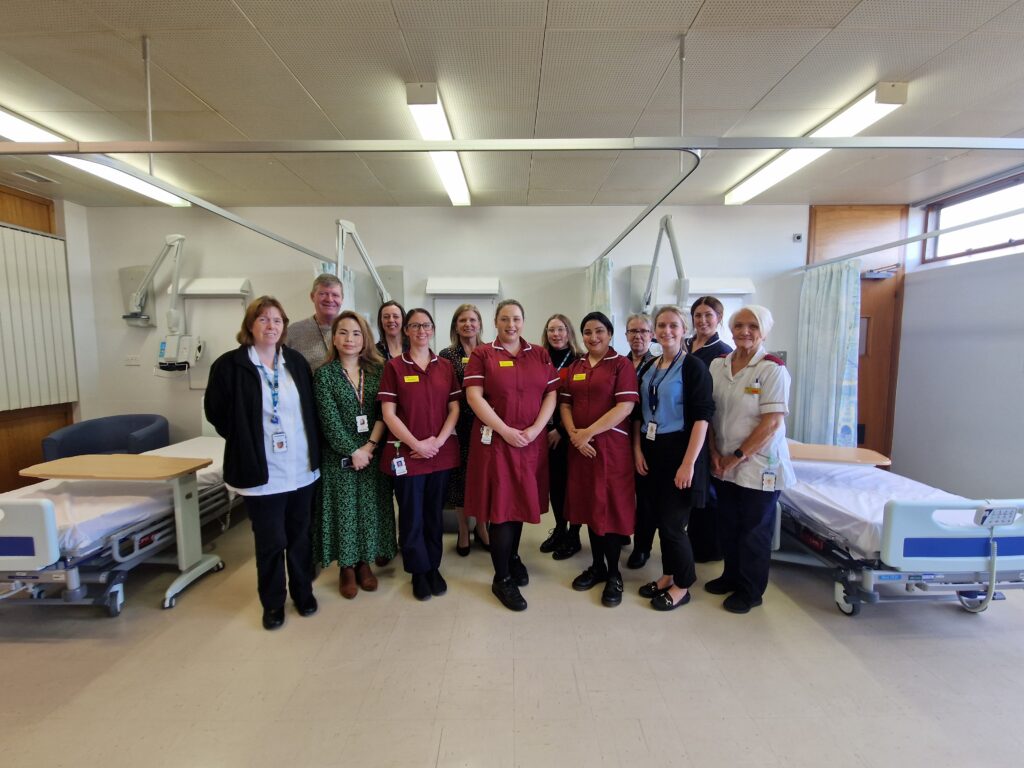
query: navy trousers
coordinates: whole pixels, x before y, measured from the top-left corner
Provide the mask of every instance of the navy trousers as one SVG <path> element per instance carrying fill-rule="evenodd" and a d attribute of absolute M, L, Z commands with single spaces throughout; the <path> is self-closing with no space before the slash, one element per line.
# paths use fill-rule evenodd
<path fill-rule="evenodd" d="M 394 477 L 394 488 L 398 506 L 398 538 L 405 572 L 412 574 L 425 574 L 439 568 L 442 555 L 443 509 L 448 478 L 451 470 L 441 470 L 423 475 Z"/>
<path fill-rule="evenodd" d="M 724 563 L 723 577 L 751 599 L 761 597 L 767 588 L 771 553 L 771 545 L 776 509 L 779 491 L 768 492 L 741 487 L 732 482 L 724 481 L 717 484 L 719 534 Z"/>
<path fill-rule="evenodd" d="M 244 496 L 244 504 L 254 533 L 258 587 L 261 604 L 265 609 L 275 609 L 283 607 L 288 593 L 296 604 L 305 605 L 312 596 L 313 563 L 312 558 L 311 533 L 312 504 L 317 482 L 293 491 L 262 496 Z"/>
<path fill-rule="evenodd" d="M 641 445 L 648 469 L 645 492 L 649 501 L 661 543 L 663 573 L 672 575 L 676 587 L 689 588 L 696 580 L 696 573 L 691 545 L 686 531 L 691 511 L 690 489 L 677 489 L 674 484 L 674 476 L 680 464 L 686 448 L 680 432 L 658 436 L 654 442 L 642 438 Z M 640 547 L 639 540 L 635 546 Z"/>

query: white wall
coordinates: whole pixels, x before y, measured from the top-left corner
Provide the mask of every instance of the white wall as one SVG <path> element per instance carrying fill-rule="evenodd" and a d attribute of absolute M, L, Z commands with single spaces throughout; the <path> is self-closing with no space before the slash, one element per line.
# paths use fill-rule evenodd
<path fill-rule="evenodd" d="M 342 217 L 354 222 L 375 264 L 405 267 L 405 306 L 431 306 L 424 294 L 427 276 L 487 275 L 501 278 L 503 296 L 519 298 L 527 310 L 526 338 L 539 339 L 544 318 L 557 310 L 577 321 L 586 310 L 581 272 L 641 209 L 635 207 L 341 208 L 241 208 L 235 212 L 295 241 L 328 255 L 335 253 L 335 219 Z M 117 274 L 119 267 L 152 263 L 168 233 L 186 235 L 182 276 L 238 276 L 251 278 L 255 294 L 276 294 L 293 321 L 311 314 L 308 296 L 315 261 L 199 209 L 88 208 L 88 245 L 96 311 L 93 339 L 75 324 L 79 350 L 94 344 L 100 378 L 95 390 L 83 390 L 82 418 L 139 410 L 164 413 L 171 420 L 173 440 L 198 434 L 204 367 L 195 371 L 191 391 L 188 376 L 159 377 L 153 371 L 159 340 L 164 335 L 168 266 L 158 274 L 158 329 L 126 327 Z M 614 250 L 614 310 L 619 326 L 627 313 L 628 265 L 650 263 L 660 215 L 671 213 L 688 277 L 750 277 L 756 285 L 756 300 L 772 308 L 777 320 L 769 346 L 774 349 L 794 350 L 800 278 L 797 268 L 805 263 L 805 244 L 792 242 L 793 233 L 807 233 L 807 206 L 668 207 L 653 214 Z M 207 341 L 205 364 L 233 346 L 241 315 L 240 302 L 190 301 L 187 306 L 191 330 Z M 353 248 L 349 263 L 357 272 L 357 310 L 376 311 L 376 298 Z M 674 270 L 666 247 L 662 248 L 659 301 L 668 301 L 674 294 Z M 142 367 L 124 367 L 125 355 L 141 355 Z M 625 346 L 620 327 L 615 343 Z M 446 328 L 448 319 L 436 318 Z"/>
<path fill-rule="evenodd" d="M 931 267 L 908 273 L 906 280 L 894 431 L 893 467 L 896 472 L 940 488 L 973 498 L 1024 498 L 1020 443 L 1024 428 L 1024 315 L 1021 305 L 1021 289 L 1024 284 L 1024 255 L 1013 255 L 966 264 Z"/>

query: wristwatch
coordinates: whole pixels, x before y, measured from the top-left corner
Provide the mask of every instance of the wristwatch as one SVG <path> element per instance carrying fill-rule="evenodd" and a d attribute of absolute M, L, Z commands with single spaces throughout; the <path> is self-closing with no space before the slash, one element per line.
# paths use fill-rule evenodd
<path fill-rule="evenodd" d="M 741 449 L 738 448 L 733 452 L 733 456 L 741 460 L 745 458 L 745 455 Z"/>

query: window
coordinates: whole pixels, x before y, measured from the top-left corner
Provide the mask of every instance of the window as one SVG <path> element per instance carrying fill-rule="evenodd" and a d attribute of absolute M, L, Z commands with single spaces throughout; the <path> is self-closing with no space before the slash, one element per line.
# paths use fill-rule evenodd
<path fill-rule="evenodd" d="M 984 258 L 1024 252 L 1024 213 L 935 237 L 926 242 L 924 262 L 960 258 Z M 926 210 L 928 231 L 948 228 L 1024 207 L 1024 173 L 930 204 Z"/>

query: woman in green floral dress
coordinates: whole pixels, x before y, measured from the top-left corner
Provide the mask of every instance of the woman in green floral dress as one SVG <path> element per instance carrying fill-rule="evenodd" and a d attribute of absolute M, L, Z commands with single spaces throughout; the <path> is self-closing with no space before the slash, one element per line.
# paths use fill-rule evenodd
<path fill-rule="evenodd" d="M 378 584 L 369 564 L 376 559 L 389 560 L 397 554 L 395 522 L 390 478 L 379 470 L 373 455 L 385 431 L 377 396 L 384 364 L 365 319 L 352 311 L 344 311 L 336 318 L 332 326 L 333 351 L 330 360 L 315 373 L 314 386 L 323 437 L 321 471 L 322 499 L 316 532 L 315 555 L 323 567 L 337 560 L 340 567 L 339 589 L 343 597 L 352 599 L 359 589 L 374 591 Z"/>

